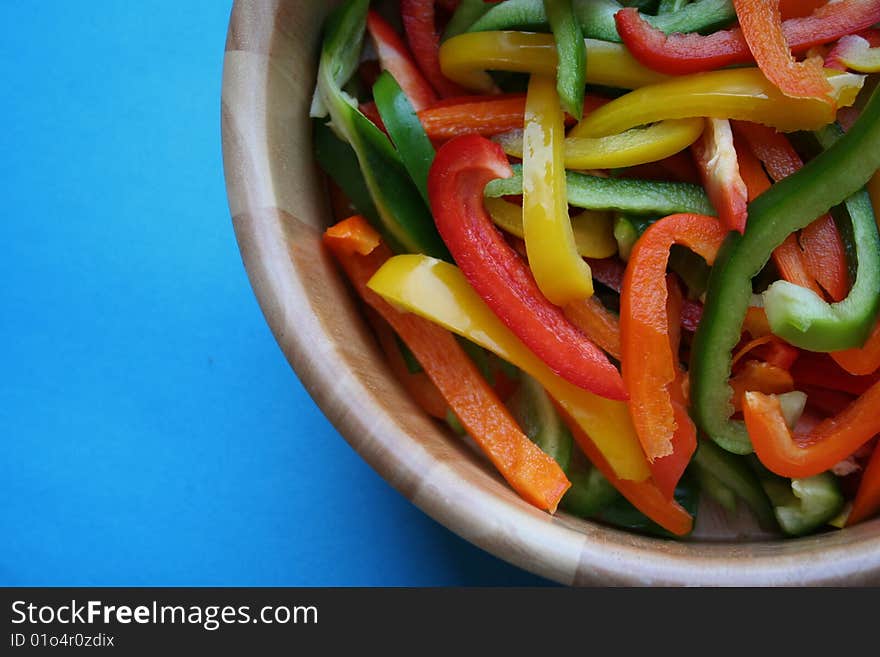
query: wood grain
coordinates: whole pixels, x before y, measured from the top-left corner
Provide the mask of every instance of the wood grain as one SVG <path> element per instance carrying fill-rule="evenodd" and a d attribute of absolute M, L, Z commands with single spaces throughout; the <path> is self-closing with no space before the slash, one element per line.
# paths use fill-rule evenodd
<path fill-rule="evenodd" d="M 787 542 L 760 535 L 748 523 L 729 525 L 716 509 L 705 509 L 694 538 L 677 542 L 637 536 L 563 514 L 552 517 L 521 501 L 478 453 L 422 413 L 390 374 L 349 290 L 320 245 L 319 235 L 331 218 L 323 187 L 313 161 L 308 109 L 312 94 L 321 21 L 334 2 L 318 3 L 301 0 L 239 0 L 234 3 L 226 45 L 221 112 L 224 165 L 231 217 L 245 267 L 266 319 L 291 366 L 332 423 L 371 466 L 423 511 L 472 543 L 517 566 L 564 584 L 657 586 L 840 585 L 880 585 L 880 519 L 851 529 Z"/>

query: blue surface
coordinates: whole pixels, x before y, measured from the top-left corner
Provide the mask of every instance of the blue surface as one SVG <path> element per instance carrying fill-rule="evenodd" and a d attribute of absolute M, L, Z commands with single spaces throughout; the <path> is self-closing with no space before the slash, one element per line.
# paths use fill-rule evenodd
<path fill-rule="evenodd" d="M 379 478 L 343 441 L 298 383 L 265 325 L 240 261 L 226 205 L 219 136 L 219 100 L 224 42 L 231 2 L 215 0 L 0 2 L 0 78 L 5 86 L 0 111 L 0 171 L 5 213 L 0 226 L 0 342 L 3 346 L 0 391 L 0 585 L 528 585 L 545 583 L 472 547 L 423 515 Z"/>

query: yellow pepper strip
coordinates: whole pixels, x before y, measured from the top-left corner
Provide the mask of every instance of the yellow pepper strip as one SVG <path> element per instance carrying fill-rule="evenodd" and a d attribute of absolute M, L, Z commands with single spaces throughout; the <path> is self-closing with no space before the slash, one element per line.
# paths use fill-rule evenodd
<path fill-rule="evenodd" d="M 794 98 L 785 96 L 755 68 L 719 70 L 683 76 L 632 91 L 596 109 L 581 121 L 577 128 L 580 136 L 598 137 L 617 134 L 638 126 L 665 120 L 698 117 L 746 120 L 770 126 L 786 132 L 819 129 L 835 120 L 836 110 L 834 104 L 812 98 Z M 833 88 L 832 97 L 838 107 L 852 105 L 864 82 L 865 76 L 828 69 L 823 69 Z"/>
<path fill-rule="evenodd" d="M 872 48 L 869 41 L 858 35 L 849 35 L 840 39 L 835 49 L 835 56 L 837 60 L 848 68 L 857 71 L 868 73 L 880 72 L 880 47 Z"/>
<path fill-rule="evenodd" d="M 554 373 L 512 333 L 473 290 L 459 269 L 453 265 L 421 254 L 412 254 L 391 257 L 368 282 L 368 287 L 383 297 L 391 304 L 436 323 L 478 344 L 518 367 L 536 379 L 584 431 L 588 433 L 619 478 L 634 481 L 644 481 L 649 477 L 650 471 L 630 417 L 626 403 L 599 397 L 566 381 Z"/>
<path fill-rule="evenodd" d="M 611 213 L 591 210 L 586 210 L 570 219 L 576 247 L 581 257 L 600 259 L 610 257 L 617 252 L 617 243 L 613 234 L 613 217 Z M 517 237 L 523 238 L 523 212 L 521 206 L 506 201 L 502 198 L 484 198 L 484 204 L 496 226 L 508 233 Z"/>
<path fill-rule="evenodd" d="M 662 160 L 683 150 L 695 142 L 702 134 L 705 123 L 700 117 L 662 121 L 644 128 L 634 128 L 618 134 L 595 138 L 579 136 L 579 124 L 570 131 L 564 142 L 564 161 L 566 169 L 605 169 L 629 167 Z M 511 131 L 494 137 L 508 155 L 522 157 L 522 131 Z"/>
<path fill-rule="evenodd" d="M 528 89 L 524 119 L 523 190 L 523 233 L 529 264 L 539 289 L 550 302 L 560 306 L 590 297 L 593 293 L 591 269 L 577 251 L 568 212 L 565 172 L 563 159 L 564 119 L 554 77 L 532 75 Z"/>
<path fill-rule="evenodd" d="M 460 34 L 441 44 L 439 55 L 440 65 L 445 76 L 465 87 L 484 93 L 492 93 L 495 87 L 486 71 L 491 70 L 528 73 L 554 77 L 557 70 L 557 52 L 553 35 L 511 31 L 490 31 Z M 623 44 L 585 38 L 586 52 L 586 83 L 628 89 L 655 83 L 669 78 L 642 65 L 628 52 Z"/>

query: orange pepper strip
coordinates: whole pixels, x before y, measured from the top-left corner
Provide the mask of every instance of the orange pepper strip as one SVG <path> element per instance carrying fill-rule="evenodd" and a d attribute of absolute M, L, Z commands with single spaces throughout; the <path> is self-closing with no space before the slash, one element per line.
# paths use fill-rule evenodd
<path fill-rule="evenodd" d="M 809 58 L 803 62 L 797 62 L 792 55 L 783 30 L 782 18 L 779 9 L 779 0 L 732 0 L 743 35 L 755 60 L 763 74 L 787 96 L 798 98 L 813 98 L 833 103 L 831 99 L 832 88 L 823 72 L 823 61 L 819 58 Z"/>
<path fill-rule="evenodd" d="M 379 343 L 393 373 L 407 391 L 421 408 L 432 417 L 439 419 L 445 419 L 448 407 L 446 402 L 439 390 L 424 372 L 411 372 L 406 363 L 395 338 L 395 334 L 384 320 L 376 313 L 369 309 L 367 316 L 377 336 Z"/>
<path fill-rule="evenodd" d="M 846 297 L 849 289 L 849 281 L 846 260 L 845 248 L 832 216 L 826 213 L 800 232 L 800 239 L 803 249 L 798 245 L 797 236 L 791 234 L 773 254 L 774 261 L 785 280 L 811 289 L 821 296 L 820 285 L 836 302 Z M 761 160 L 774 181 L 782 180 L 803 167 L 803 162 L 786 137 L 769 127 L 749 122 L 738 121 L 733 123 L 736 133 L 745 139 L 753 153 Z"/>
<path fill-rule="evenodd" d="M 604 306 L 594 295 L 584 300 L 570 303 L 563 307 L 563 312 L 568 319 L 591 340 L 612 357 L 621 360 L 620 329 L 618 317 Z"/>
<path fill-rule="evenodd" d="M 779 394 L 794 391 L 794 380 L 790 373 L 784 369 L 768 363 L 755 360 L 748 360 L 741 371 L 730 379 L 730 385 L 734 392 L 733 397 L 734 409 L 739 412 L 742 408 L 743 397 L 746 392 L 755 391 L 767 394 Z"/>
<path fill-rule="evenodd" d="M 673 499 L 665 495 L 651 478 L 638 482 L 618 478 L 593 441 L 567 413 L 557 405 L 560 415 L 572 433 L 574 439 L 586 457 L 621 494 L 640 511 L 660 526 L 676 535 L 682 536 L 691 532 L 693 528 L 693 519 L 687 511 Z"/>
<path fill-rule="evenodd" d="M 759 392 L 746 392 L 744 396 L 743 414 L 750 439 L 760 461 L 770 470 L 783 477 L 802 478 L 816 475 L 829 469 L 850 455 L 880 431 L 880 414 L 876 411 L 880 400 L 880 382 L 873 385 L 838 415 L 826 419 L 807 432 L 795 432 L 794 437 L 785 422 L 778 399 Z"/>
<path fill-rule="evenodd" d="M 866 519 L 880 511 L 880 448 L 875 446 L 870 459 L 864 471 L 849 515 L 846 522 L 846 526 L 851 526 Z"/>
<path fill-rule="evenodd" d="M 328 229 L 324 235 L 324 242 L 334 254 L 361 297 L 387 321 L 411 350 L 469 434 L 515 491 L 529 503 L 553 513 L 570 483 L 558 464 L 524 435 L 490 386 L 450 333 L 440 327 L 412 314 L 398 311 L 365 285 L 392 253 L 362 216 L 356 215 Z"/>
<path fill-rule="evenodd" d="M 668 274 L 666 278 L 667 286 L 667 296 L 666 311 L 668 322 L 670 349 L 676 361 L 676 373 L 675 380 L 669 388 L 674 417 L 677 428 L 672 437 L 673 454 L 656 459 L 651 465 L 653 479 L 663 494 L 669 499 L 673 499 L 676 486 L 690 461 L 697 447 L 697 439 L 695 427 L 689 417 L 687 410 L 688 403 L 685 392 L 687 385 L 687 374 L 678 362 L 681 333 L 681 317 L 683 305 L 683 297 L 680 285 L 674 275 Z"/>
<path fill-rule="evenodd" d="M 676 422 L 670 389 L 678 374 L 677 357 L 672 353 L 666 309 L 667 300 L 666 273 L 670 248 L 674 243 L 686 246 L 700 255 L 711 265 L 728 231 L 717 218 L 693 214 L 677 214 L 666 217 L 651 225 L 634 245 L 626 268 L 622 286 L 620 319 L 622 352 L 622 375 L 630 398 L 629 409 L 639 438 L 649 462 L 674 453 L 673 438 L 676 430 L 687 430 Z"/>

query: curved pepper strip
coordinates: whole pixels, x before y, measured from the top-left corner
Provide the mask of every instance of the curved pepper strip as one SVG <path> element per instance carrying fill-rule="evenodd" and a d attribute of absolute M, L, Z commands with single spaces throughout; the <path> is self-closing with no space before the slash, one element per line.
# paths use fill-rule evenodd
<path fill-rule="evenodd" d="M 849 287 L 845 248 L 833 218 L 830 214 L 826 213 L 801 231 L 800 235 L 792 234 L 774 251 L 773 259 L 785 280 L 814 290 L 817 294 L 821 294 L 820 286 L 836 301 L 846 297 Z M 733 127 L 738 136 L 742 136 L 748 144 L 750 150 L 762 163 L 774 181 L 779 181 L 803 167 L 803 161 L 785 136 L 765 126 L 747 122 L 736 122 Z"/>
<path fill-rule="evenodd" d="M 596 109 L 579 124 L 580 135 L 595 137 L 616 134 L 635 127 L 664 120 L 697 117 L 746 120 L 771 126 L 783 131 L 810 130 L 818 129 L 835 120 L 835 108 L 820 100 L 801 98 L 790 98 L 782 94 L 757 68 L 747 68 L 706 72 L 672 79 L 636 89 Z M 864 76 L 826 69 L 825 73 L 835 89 L 834 98 L 838 107 L 848 106 L 853 103 L 864 82 Z"/>
<path fill-rule="evenodd" d="M 686 454 L 676 454 L 682 464 L 679 477 L 696 446 L 695 428 L 685 413 L 676 414 L 671 389 L 679 374 L 677 353 L 672 351 L 666 308 L 668 298 L 666 276 L 670 249 L 673 244 L 683 245 L 701 256 L 711 265 L 727 232 L 717 218 L 693 214 L 675 214 L 657 221 L 647 229 L 633 247 L 622 286 L 620 319 L 622 354 L 622 375 L 630 396 L 630 413 L 646 455 L 651 463 L 673 454 L 673 437 L 678 434 L 677 441 L 690 451 Z"/>
<path fill-rule="evenodd" d="M 594 210 L 612 210 L 620 212 L 638 214 L 666 215 L 678 213 L 715 214 L 707 195 L 700 186 L 687 183 L 643 180 L 626 178 L 609 178 L 580 173 L 575 171 L 567 171 L 565 175 L 567 203 L 573 206 Z M 488 197 L 514 196 L 523 193 L 522 166 L 513 164 L 511 177 L 493 180 L 486 187 L 484 194 Z"/>
<path fill-rule="evenodd" d="M 783 30 L 783 25 L 778 1 L 758 0 L 733 0 L 742 34 L 758 66 L 765 76 L 779 88 L 786 96 L 794 97 L 823 99 L 830 102 L 831 88 L 822 71 L 822 59 L 810 57 L 800 62 L 796 61 L 792 55 Z"/>
<path fill-rule="evenodd" d="M 868 73 L 880 72 L 880 34 L 875 30 L 869 35 L 848 35 L 840 39 L 826 58 L 826 65 Z"/>
<path fill-rule="evenodd" d="M 846 298 L 831 305 L 811 291 L 784 281 L 776 281 L 763 294 L 765 310 L 773 333 L 795 346 L 812 351 L 833 351 L 862 346 L 869 336 L 880 308 L 880 295 L 876 294 L 880 286 L 880 236 L 867 192 L 861 191 L 845 200 L 851 220 L 858 267 L 855 280 Z M 829 148 L 842 132 L 830 127 L 816 134 L 823 147 Z"/>
<path fill-rule="evenodd" d="M 367 14 L 366 25 L 368 31 L 373 39 L 381 67 L 390 73 L 401 87 L 417 112 L 436 103 L 437 96 L 431 86 L 421 73 L 405 45 L 392 26 L 377 12 L 371 9 Z"/>
<path fill-rule="evenodd" d="M 378 215 L 383 235 L 393 250 L 429 253 L 442 258 L 449 258 L 448 253 L 433 224 L 430 211 L 409 176 L 398 154 L 385 134 L 356 108 L 355 101 L 340 88 L 349 78 L 358 65 L 369 3 L 368 0 L 350 0 L 334 11 L 327 19 L 317 78 L 316 101 L 313 105 L 313 113 L 322 108 L 329 112 L 335 132 L 351 145 L 355 153 Z"/>
<path fill-rule="evenodd" d="M 435 23 L 435 0 L 400 0 L 400 11 L 409 46 L 422 72 L 441 97 L 446 97 L 463 95 L 465 91 L 445 76 L 441 70 L 438 53 L 440 45 L 440 36 Z"/>
<path fill-rule="evenodd" d="M 578 331 L 564 316 L 561 310 L 542 295 L 528 266 L 492 224 L 483 205 L 483 191 L 486 183 L 495 178 L 511 175 L 510 165 L 498 145 L 479 136 L 463 136 L 447 142 L 439 150 L 429 176 L 429 193 L 437 227 L 465 276 L 477 292 L 512 331 L 559 375 L 578 386 L 611 399 L 626 399 L 626 393 L 619 373 L 601 350 Z"/>
<path fill-rule="evenodd" d="M 445 75 L 464 87 L 490 94 L 495 85 L 486 71 L 491 70 L 538 74 L 553 77 L 556 73 L 558 61 L 553 35 L 508 31 L 467 33 L 451 38 L 440 47 L 440 65 Z M 667 77 L 641 65 L 629 54 L 622 44 L 586 39 L 587 60 L 586 65 L 586 83 L 631 89 L 660 81 Z"/>
<path fill-rule="evenodd" d="M 586 210 L 580 214 L 571 217 L 570 221 L 576 249 L 580 256 L 588 258 L 605 258 L 614 255 L 618 249 L 613 234 L 613 219 L 609 213 Z M 516 204 L 508 202 L 500 198 L 485 198 L 485 206 L 496 226 L 508 233 L 520 238 L 524 238 L 523 223 L 523 207 Z"/>
<path fill-rule="evenodd" d="M 628 130 L 619 134 L 596 138 L 580 137 L 577 124 L 569 133 L 564 142 L 564 161 L 567 169 L 614 169 L 634 166 L 662 160 L 678 153 L 695 142 L 703 132 L 704 123 L 701 117 L 677 120 L 663 121 L 644 128 Z M 522 157 L 522 131 L 513 130 L 498 135 L 495 139 L 509 156 Z"/>
<path fill-rule="evenodd" d="M 510 485 L 529 503 L 553 513 L 570 483 L 557 463 L 543 452 L 522 433 L 507 410 L 476 367 L 450 333 L 426 320 L 397 310 L 367 287 L 367 281 L 392 255 L 363 217 L 354 216 L 326 230 L 324 239 L 362 298 L 386 320 L 414 354 L 428 375 L 441 392 L 458 419 Z"/>
<path fill-rule="evenodd" d="M 880 432 L 880 416 L 877 412 L 877 405 L 880 401 L 880 382 L 871 387 L 839 414 L 823 421 L 808 432 L 792 434 L 785 422 L 778 399 L 758 392 L 746 392 L 744 398 L 743 416 L 756 453 L 761 462 L 771 471 L 783 477 L 802 478 L 812 476 L 828 470 L 847 457 Z"/>
<path fill-rule="evenodd" d="M 627 8 L 615 14 L 617 29 L 624 43 L 636 59 L 653 70 L 674 75 L 680 75 L 712 70 L 727 66 L 752 62 L 753 58 L 742 32 L 738 27 L 704 36 L 697 34 L 674 34 L 669 36 L 654 27 L 635 9 Z M 808 17 L 786 20 L 783 24 L 783 34 L 789 46 L 796 54 L 870 27 L 880 20 L 880 0 L 843 0 L 825 5 Z"/>
<path fill-rule="evenodd" d="M 634 429 L 625 403 L 602 398 L 572 384 L 557 375 L 520 340 L 493 312 L 474 290 L 460 270 L 452 265 L 420 254 L 393 257 L 369 280 L 368 287 L 394 305 L 440 325 L 491 351 L 539 381 L 548 393 L 584 432 L 588 432 L 616 477 L 635 482 L 645 481 L 651 474 Z"/>
<path fill-rule="evenodd" d="M 568 212 L 565 169 L 562 157 L 562 145 L 564 137 L 564 121 L 554 79 L 534 74 L 529 81 L 524 128 L 524 153 L 522 169 L 523 230 L 529 266 L 539 289 L 550 302 L 559 306 L 591 296 L 594 291 L 589 267 L 579 254 L 576 247 Z"/>
<path fill-rule="evenodd" d="M 730 373 L 731 351 L 739 341 L 742 324 L 752 296 L 751 280 L 763 267 L 776 247 L 789 235 L 857 191 L 880 166 L 880 93 L 875 91 L 861 115 L 849 132 L 794 174 L 780 181 L 750 204 L 748 228 L 742 236 L 731 232 L 720 252 L 711 273 L 702 319 L 693 341 L 690 372 L 692 412 L 697 424 L 722 447 L 737 453 L 750 453 L 751 444 L 743 423 L 731 420 L 731 390 L 727 382 Z"/>

